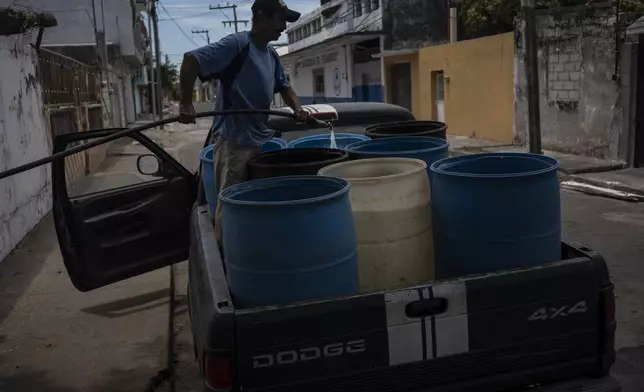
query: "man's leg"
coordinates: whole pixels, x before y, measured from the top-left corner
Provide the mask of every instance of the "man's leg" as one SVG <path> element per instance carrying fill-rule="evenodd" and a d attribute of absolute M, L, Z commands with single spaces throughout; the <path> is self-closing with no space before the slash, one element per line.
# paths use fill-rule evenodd
<path fill-rule="evenodd" d="M 260 152 L 260 147 L 252 147 L 237 145 L 233 143 L 222 140 L 215 146 L 214 157 L 214 165 L 215 181 L 218 195 L 223 189 L 247 180 L 247 162 Z M 215 231 L 217 241 L 221 249 L 223 247 L 222 236 L 222 204 L 219 200 L 217 204 L 215 218 Z"/>

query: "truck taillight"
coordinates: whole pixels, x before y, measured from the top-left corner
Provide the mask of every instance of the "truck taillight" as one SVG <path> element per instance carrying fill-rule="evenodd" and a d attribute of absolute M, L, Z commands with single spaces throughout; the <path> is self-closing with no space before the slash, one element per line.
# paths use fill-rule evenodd
<path fill-rule="evenodd" d="M 232 387 L 232 370 L 230 356 L 225 353 L 217 352 L 206 352 L 204 360 L 204 375 L 209 388 L 215 391 L 230 391 Z"/>
<path fill-rule="evenodd" d="M 600 293 L 601 326 L 600 345 L 600 375 L 607 374 L 615 360 L 616 354 L 614 348 L 616 327 L 614 286 L 612 285 L 603 289 Z"/>
<path fill-rule="evenodd" d="M 607 323 L 615 323 L 615 305 L 614 286 L 611 285 L 610 287 L 603 290 L 602 293 L 602 298 L 604 310 L 604 316 Z"/>

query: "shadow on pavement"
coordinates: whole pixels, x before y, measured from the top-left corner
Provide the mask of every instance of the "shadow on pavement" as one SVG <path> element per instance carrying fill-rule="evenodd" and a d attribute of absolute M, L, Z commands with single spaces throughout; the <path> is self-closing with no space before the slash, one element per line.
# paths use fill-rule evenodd
<path fill-rule="evenodd" d="M 625 348 L 618 350 L 616 361 L 611 369 L 611 373 L 618 381 L 622 387 L 623 391 L 637 391 L 644 390 L 644 346 Z"/>
<path fill-rule="evenodd" d="M 135 313 L 161 306 L 167 305 L 169 300 L 170 291 L 167 288 L 115 301 L 87 308 L 81 310 L 84 312 L 89 313 L 109 318 L 114 318 L 126 316 Z"/>
<path fill-rule="evenodd" d="M 9 376 L 0 376 L 0 391 L 7 392 L 24 392 L 33 391 L 62 392 L 82 392 L 80 390 L 57 384 L 56 378 L 51 376 L 48 372 L 41 370 L 37 371 L 21 368 L 16 369 L 17 374 Z"/>
<path fill-rule="evenodd" d="M 51 213 L 46 216 L 0 264 L 0 326 L 12 311 L 16 303 L 23 295 L 29 287 L 34 279 L 40 272 L 45 262 L 54 249 L 58 247 L 57 237 L 54 233 L 52 217 Z"/>

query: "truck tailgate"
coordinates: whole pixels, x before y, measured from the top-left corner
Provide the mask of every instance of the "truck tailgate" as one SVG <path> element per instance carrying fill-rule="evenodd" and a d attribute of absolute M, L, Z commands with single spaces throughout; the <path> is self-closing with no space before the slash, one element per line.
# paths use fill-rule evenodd
<path fill-rule="evenodd" d="M 438 282 L 409 289 L 286 306 L 235 311 L 237 380 L 241 389 L 252 391 L 332 391 L 336 392 L 421 391 L 431 387 L 448 390 L 463 388 L 486 391 L 522 386 L 551 379 L 566 378 L 601 372 L 601 324 L 600 291 L 611 289 L 605 265 L 598 255 L 586 254 L 564 243 L 562 252 L 568 260 L 539 267 Z"/>

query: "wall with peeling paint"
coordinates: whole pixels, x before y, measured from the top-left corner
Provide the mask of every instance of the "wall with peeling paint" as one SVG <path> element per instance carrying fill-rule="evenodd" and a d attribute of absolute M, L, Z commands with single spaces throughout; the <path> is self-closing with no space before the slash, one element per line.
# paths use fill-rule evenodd
<path fill-rule="evenodd" d="M 393 50 L 419 48 L 448 42 L 448 21 L 449 5 L 447 0 L 382 0 L 382 22 L 384 37 L 384 49 Z"/>
<path fill-rule="evenodd" d="M 543 11 L 537 13 L 539 84 L 542 142 L 544 148 L 559 151 L 616 160 L 620 158 L 620 141 L 623 136 L 622 131 L 624 96 L 619 82 L 615 77 L 619 73 L 615 33 L 616 19 L 613 6 L 609 4 Z M 528 110 L 527 89 L 523 45 L 523 25 L 519 23 L 515 38 L 515 128 L 514 137 L 517 144 L 525 144 L 527 139 Z"/>
<path fill-rule="evenodd" d="M 94 12 L 92 8 L 92 1 L 96 10 L 96 26 L 99 31 L 103 30 L 101 8 L 104 14 L 106 39 L 108 43 L 115 43 L 119 45 L 122 55 L 135 53 L 133 10 L 130 1 L 116 0 L 0 0 L 0 7 L 13 7 L 47 11 L 52 13 L 58 21 L 58 25 L 44 30 L 42 46 L 57 45 L 95 45 L 94 24 Z"/>
<path fill-rule="evenodd" d="M 4 76 L 0 79 L 0 171 L 15 167 L 49 155 L 51 150 L 49 132 L 42 99 L 42 90 L 37 78 L 37 66 L 38 62 L 36 52 L 29 46 L 31 35 L 0 36 L 0 67 Z M 0 180 L 0 262 L 11 251 L 51 208 L 52 200 L 50 166 L 46 165 L 5 179 Z"/>

